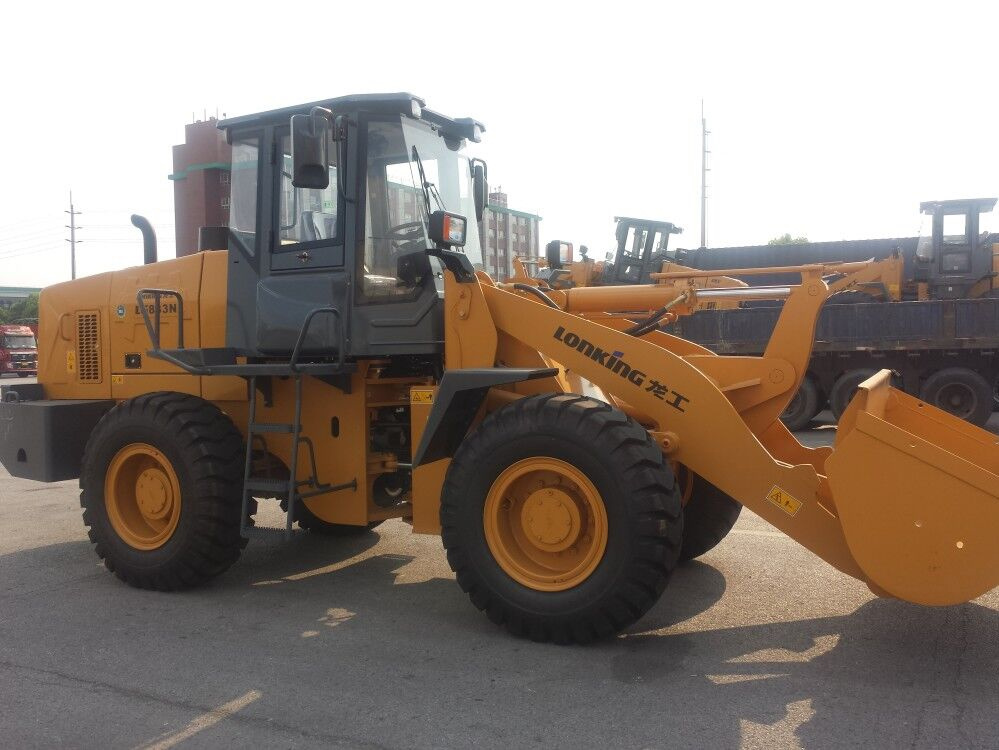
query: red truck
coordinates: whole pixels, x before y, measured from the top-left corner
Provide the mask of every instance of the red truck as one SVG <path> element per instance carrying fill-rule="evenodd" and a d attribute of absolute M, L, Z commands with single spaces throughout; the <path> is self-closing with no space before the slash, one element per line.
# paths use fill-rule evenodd
<path fill-rule="evenodd" d="M 37 376 L 37 352 L 35 335 L 30 327 L 23 325 L 0 325 L 0 375 L 16 373 L 20 377 Z"/>

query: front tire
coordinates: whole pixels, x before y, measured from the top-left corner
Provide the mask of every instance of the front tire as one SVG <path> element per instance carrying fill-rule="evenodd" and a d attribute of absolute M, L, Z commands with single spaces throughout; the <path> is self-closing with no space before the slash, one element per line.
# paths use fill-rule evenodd
<path fill-rule="evenodd" d="M 125 401 L 108 412 L 93 431 L 85 449 L 80 480 L 83 519 L 98 556 L 117 577 L 138 588 L 173 590 L 194 587 L 223 572 L 237 560 L 246 542 L 240 534 L 243 441 L 229 418 L 213 405 L 195 396 L 169 392 L 156 392 Z"/>
<path fill-rule="evenodd" d="M 667 584 L 678 557 L 682 535 L 682 510 L 678 487 L 660 449 L 644 428 L 620 411 L 600 401 L 573 394 L 550 394 L 523 398 L 494 412 L 458 448 L 445 479 L 441 505 L 442 538 L 451 568 L 474 605 L 515 635 L 563 643 L 582 642 L 609 636 L 637 621 L 658 599 Z"/>
<path fill-rule="evenodd" d="M 685 467 L 680 467 L 680 483 L 685 501 L 683 507 L 683 538 L 679 558 L 679 562 L 686 562 L 701 556 L 716 546 L 728 535 L 740 516 L 742 505 L 700 476 Z"/>

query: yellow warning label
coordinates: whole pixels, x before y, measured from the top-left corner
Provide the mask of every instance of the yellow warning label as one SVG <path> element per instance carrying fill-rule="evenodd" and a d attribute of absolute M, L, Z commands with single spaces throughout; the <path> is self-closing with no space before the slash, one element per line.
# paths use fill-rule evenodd
<path fill-rule="evenodd" d="M 72 374 L 76 372 L 76 354 L 74 350 L 67 350 L 66 355 L 66 372 Z"/>
<path fill-rule="evenodd" d="M 433 403 L 433 389 L 415 389 L 411 389 L 411 403 Z"/>
<path fill-rule="evenodd" d="M 117 385 L 124 385 L 124 375 L 112 375 L 112 384 Z"/>
<path fill-rule="evenodd" d="M 790 516 L 795 516 L 803 503 L 784 490 L 775 485 L 767 495 L 767 500 L 781 509 Z"/>

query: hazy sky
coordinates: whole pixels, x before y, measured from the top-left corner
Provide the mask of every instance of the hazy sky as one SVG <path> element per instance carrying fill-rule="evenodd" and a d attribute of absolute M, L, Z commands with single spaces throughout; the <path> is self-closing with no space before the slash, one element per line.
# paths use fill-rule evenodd
<path fill-rule="evenodd" d="M 704 98 L 710 136 L 708 245 L 755 244 L 788 231 L 817 240 L 911 235 L 918 232 L 920 200 L 999 195 L 998 2 L 729 3 L 381 2 L 192 3 L 174 2 L 4 4 L 0 61 L 5 155 L 0 191 L 0 285 L 43 285 L 70 277 L 66 208 L 71 188 L 80 217 L 79 275 L 141 263 L 141 236 L 127 221 L 132 211 L 148 215 L 159 233 L 162 257 L 173 253 L 171 146 L 183 140 L 183 125 L 206 112 L 235 115 L 352 93 L 410 90 L 438 112 L 481 119 L 488 129 L 473 153 L 489 161 L 491 183 L 507 191 L 511 207 L 542 214 L 541 241 L 558 238 L 602 252 L 613 245 L 613 216 L 623 214 L 670 220 L 687 229 L 678 244 L 695 248 L 699 242 L 700 102 Z"/>

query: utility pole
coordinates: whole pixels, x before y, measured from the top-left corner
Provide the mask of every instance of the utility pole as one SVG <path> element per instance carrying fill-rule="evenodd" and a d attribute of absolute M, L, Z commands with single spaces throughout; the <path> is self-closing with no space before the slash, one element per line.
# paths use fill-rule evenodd
<path fill-rule="evenodd" d="M 76 244 L 83 241 L 76 239 L 76 230 L 83 227 L 76 227 L 75 217 L 82 214 L 82 212 L 75 211 L 73 203 L 72 193 L 70 190 L 70 207 L 69 211 L 63 211 L 70 215 L 70 224 L 65 226 L 70 229 L 70 238 L 66 240 L 71 246 L 71 279 L 76 279 Z"/>
<path fill-rule="evenodd" d="M 706 247 L 707 232 L 706 231 L 706 213 L 707 191 L 706 177 L 709 170 L 707 166 L 707 156 L 709 152 L 707 148 L 707 137 L 710 131 L 707 130 L 706 121 L 704 114 L 704 103 L 702 98 L 701 105 L 702 139 L 701 192 L 701 224 L 700 247 Z"/>

